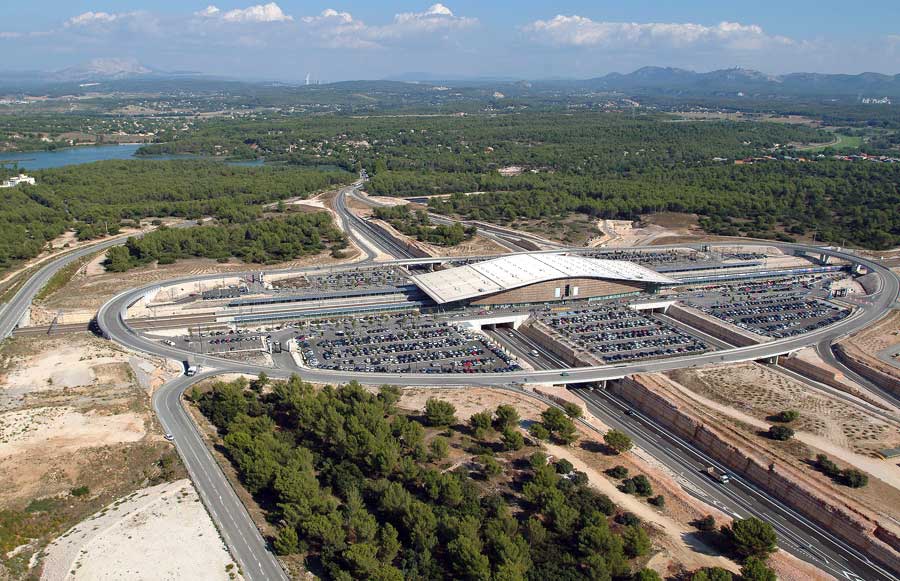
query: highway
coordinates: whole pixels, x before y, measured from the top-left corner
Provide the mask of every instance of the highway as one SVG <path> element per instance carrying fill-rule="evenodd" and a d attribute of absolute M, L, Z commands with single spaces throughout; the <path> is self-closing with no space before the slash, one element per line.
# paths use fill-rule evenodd
<path fill-rule="evenodd" d="M 346 199 L 347 195 L 357 191 L 362 185 L 363 181 L 358 181 L 351 186 L 340 191 L 334 200 L 334 208 L 340 218 L 344 230 L 357 244 L 366 255 L 366 262 L 373 260 L 377 255 L 370 250 L 371 246 L 388 255 L 398 258 L 415 258 L 406 248 L 393 238 L 384 234 L 361 218 L 355 215 L 346 205 Z"/>
<path fill-rule="evenodd" d="M 53 276 L 58 271 L 74 261 L 117 245 L 124 244 L 128 237 L 121 236 L 112 238 L 79 249 L 68 252 L 57 258 L 48 260 L 38 271 L 29 278 L 8 303 L 0 306 L 0 341 L 8 337 L 31 305 L 35 297 Z"/>
<path fill-rule="evenodd" d="M 531 251 L 532 249 L 521 244 L 522 240 L 529 242 L 540 248 L 565 249 L 564 245 L 524 232 L 512 231 L 508 229 L 481 222 L 460 221 L 437 214 L 429 212 L 428 217 L 432 223 L 442 225 L 452 225 L 458 222 L 467 226 L 474 225 L 477 229 L 479 234 L 496 242 L 511 251 Z M 372 207 L 390 207 L 391 204 L 381 202 L 373 197 L 364 197 L 359 194 L 362 182 L 349 193 L 359 201 Z"/>
<path fill-rule="evenodd" d="M 880 386 L 857 373 L 842 363 L 835 355 L 832 349 L 832 345 L 833 341 L 822 341 L 816 345 L 816 350 L 821 359 L 841 372 L 850 380 L 872 391 L 880 396 L 887 401 L 900 406 L 900 396 Z"/>
<path fill-rule="evenodd" d="M 764 359 L 783 354 L 825 341 L 829 342 L 868 325 L 880 318 L 894 301 L 900 286 L 900 282 L 892 272 L 872 263 L 872 267 L 885 278 L 885 285 L 879 294 L 872 297 L 871 303 L 861 307 L 837 323 L 805 334 L 760 344 L 673 358 L 607 366 L 581 367 L 562 370 L 544 370 L 497 374 L 474 374 L 466 376 L 466 382 L 472 385 L 503 385 L 511 382 L 572 384 L 619 378 L 636 373 L 657 372 L 716 363 L 733 363 Z M 156 284 L 121 293 L 102 307 L 98 315 L 98 323 L 108 337 L 135 349 L 183 360 L 189 356 L 186 352 L 170 349 L 141 337 L 121 318 L 128 305 L 132 304 Z M 434 374 L 415 374 L 359 373 L 354 376 L 361 381 L 374 384 L 391 383 L 399 385 L 442 385 L 448 381 L 457 381 L 457 377 Z M 257 373 L 267 368 L 193 355 L 192 359 L 203 365 Z M 347 379 L 341 372 L 297 368 L 309 380 L 335 383 Z M 407 264 L 414 261 L 397 261 L 396 264 Z M 187 280 L 196 280 L 204 277 L 195 277 Z M 383 262 L 388 266 L 396 262 Z M 837 251 L 827 251 L 836 254 L 843 254 Z M 567 376 L 559 375 L 564 370 Z"/>
<path fill-rule="evenodd" d="M 181 403 L 182 393 L 191 385 L 216 373 L 210 372 L 190 377 L 182 376 L 167 383 L 153 394 L 152 405 L 166 433 L 173 435 L 176 448 L 196 488 L 232 555 L 239 565 L 243 578 L 249 581 L 285 580 L 289 579 L 269 549 L 246 509 L 206 446 L 195 423 Z"/>
<path fill-rule="evenodd" d="M 895 576 L 819 526 L 741 477 L 733 474 L 729 484 L 721 484 L 702 472 L 708 466 L 714 466 L 724 472 L 731 472 L 728 468 L 697 449 L 692 444 L 673 434 L 650 417 L 633 410 L 627 414 L 628 405 L 613 395 L 604 391 L 580 388 L 572 391 L 584 400 L 590 412 L 610 427 L 623 431 L 631 436 L 636 446 L 644 450 L 678 476 L 684 490 L 696 498 L 736 518 L 755 516 L 771 523 L 778 533 L 780 548 L 814 565 L 839 579 L 866 580 L 896 580 Z"/>
<path fill-rule="evenodd" d="M 673 444 L 673 438 L 648 418 L 639 416 L 645 427 L 623 424 L 621 419 L 614 419 L 616 402 L 599 400 L 593 395 L 586 395 L 594 413 L 612 425 L 620 425 L 631 433 L 641 429 L 648 433 L 637 444 L 685 478 L 685 487 L 699 498 L 730 513 L 745 516 L 756 514 L 773 524 L 780 533 L 784 549 L 840 577 L 850 579 L 895 579 L 864 556 L 749 483 L 739 479 L 733 487 L 723 488 L 710 481 L 703 482 L 698 472 L 704 463 L 716 465 L 685 441 Z M 833 340 L 870 324 L 881 317 L 896 299 L 900 283 L 894 274 L 870 262 L 868 267 L 880 273 L 885 281 L 882 289 L 872 300 L 838 323 L 803 335 L 747 347 L 734 348 L 685 357 L 631 364 L 499 374 L 440 375 L 358 373 L 353 378 L 365 383 L 378 384 L 452 386 L 457 385 L 507 387 L 513 383 L 586 383 L 644 372 L 662 371 L 706 364 L 754 360 Z M 98 324 L 108 337 L 130 348 L 177 359 L 187 358 L 185 352 L 148 340 L 129 327 L 123 316 L 128 306 L 144 295 L 146 288 L 124 292 L 103 306 L 98 314 Z M 202 355 L 191 355 L 191 361 L 211 370 L 256 373 L 264 371 L 272 377 L 283 377 L 298 371 L 306 380 L 337 384 L 347 379 L 346 374 L 315 369 L 276 369 L 233 362 Z M 828 250 L 831 254 L 865 263 L 869 262 L 838 251 Z M 796 248 L 818 252 L 822 249 L 792 245 Z M 227 523 L 220 522 L 220 527 L 229 527 Z M 225 480 L 219 471 L 219 481 Z"/>

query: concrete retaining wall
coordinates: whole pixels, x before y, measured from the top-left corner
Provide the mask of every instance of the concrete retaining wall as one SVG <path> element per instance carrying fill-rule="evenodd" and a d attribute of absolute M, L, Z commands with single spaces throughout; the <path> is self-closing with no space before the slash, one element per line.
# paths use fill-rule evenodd
<path fill-rule="evenodd" d="M 539 322 L 534 321 L 523 325 L 517 330 L 523 334 L 573 367 L 582 366 L 588 366 L 592 364 L 579 358 L 575 350 L 568 346 L 560 343 L 550 335 L 547 332 Z"/>
<path fill-rule="evenodd" d="M 871 295 L 879 290 L 881 284 L 879 275 L 875 273 L 870 273 L 857 278 L 857 282 L 862 286 L 867 295 Z"/>
<path fill-rule="evenodd" d="M 760 344 L 763 340 L 723 321 L 718 320 L 692 308 L 677 304 L 672 306 L 667 310 L 666 314 L 676 320 L 698 329 L 718 339 L 739 347 Z"/>
<path fill-rule="evenodd" d="M 900 380 L 886 373 L 880 371 L 866 364 L 858 358 L 861 354 L 855 353 L 859 349 L 841 343 L 833 345 L 833 350 L 837 359 L 842 363 L 855 372 L 882 388 L 887 390 L 896 395 L 900 395 Z"/>
<path fill-rule="evenodd" d="M 814 380 L 824 384 L 846 392 L 850 392 L 849 387 L 840 380 L 841 375 L 833 371 L 830 371 L 814 364 L 794 356 L 781 356 L 778 362 L 781 366 Z"/>
<path fill-rule="evenodd" d="M 735 472 L 750 480 L 802 514 L 818 523 L 847 543 L 894 570 L 900 570 L 900 541 L 889 531 L 881 529 L 877 522 L 829 499 L 825 493 L 816 489 L 806 476 L 790 466 L 776 466 L 771 464 L 771 460 L 729 442 L 716 430 L 706 425 L 689 413 L 634 379 L 627 378 L 607 384 L 612 391 L 627 400 L 630 404 L 651 416 L 668 428 Z"/>
<path fill-rule="evenodd" d="M 417 245 L 410 242 L 403 237 L 398 235 L 390 228 L 375 220 L 369 220 L 368 224 L 384 235 L 389 237 L 406 250 L 412 255 L 417 258 L 432 258 L 433 256 L 428 252 Z"/>

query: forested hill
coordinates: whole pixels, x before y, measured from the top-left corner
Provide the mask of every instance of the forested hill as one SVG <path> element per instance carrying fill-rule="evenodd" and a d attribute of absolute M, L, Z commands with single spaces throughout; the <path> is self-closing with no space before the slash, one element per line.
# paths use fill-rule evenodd
<path fill-rule="evenodd" d="M 16 261 L 35 257 L 48 242 L 70 228 L 76 229 L 79 238 L 87 239 L 117 232 L 123 223 L 147 217 L 177 216 L 192 219 L 210 215 L 223 224 L 252 222 L 260 216 L 263 204 L 294 197 L 303 197 L 338 184 L 350 182 L 352 175 L 342 172 L 325 172 L 304 170 L 296 167 L 238 167 L 215 162 L 193 161 L 144 161 L 130 160 L 101 162 L 32 172 L 37 181 L 37 185 L 0 189 L 0 269 L 8 267 Z"/>

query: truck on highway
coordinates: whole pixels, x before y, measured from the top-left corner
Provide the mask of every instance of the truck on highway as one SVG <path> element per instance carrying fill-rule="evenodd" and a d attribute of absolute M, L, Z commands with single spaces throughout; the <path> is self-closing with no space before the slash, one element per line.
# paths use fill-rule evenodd
<path fill-rule="evenodd" d="M 197 365 L 192 365 L 187 361 L 184 362 L 185 368 L 185 375 L 190 377 L 196 375 L 199 369 Z"/>
<path fill-rule="evenodd" d="M 730 475 L 726 472 L 721 471 L 716 468 L 712 466 L 708 466 L 705 470 L 706 474 L 715 480 L 723 484 L 726 484 L 730 482 Z"/>

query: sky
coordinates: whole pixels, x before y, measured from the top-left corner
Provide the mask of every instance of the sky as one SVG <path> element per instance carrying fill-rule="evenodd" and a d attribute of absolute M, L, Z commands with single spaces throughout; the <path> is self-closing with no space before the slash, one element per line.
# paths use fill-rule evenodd
<path fill-rule="evenodd" d="M 868 0 L 862 5 L 840 0 L 762 0 L 738 2 L 727 0 L 448 0 L 442 2 L 351 0 L 279 0 L 274 2 L 247 0 L 19 0 L 7 3 L 0 25 L 0 51 L 5 69 L 53 71 L 97 61 L 112 67 L 136 63 L 160 71 L 190 71 L 245 79 L 297 81 L 307 76 L 323 82 L 397 77 L 409 73 L 426 73 L 437 78 L 590 78 L 612 72 L 629 72 L 643 66 L 670 66 L 702 71 L 740 66 L 774 74 L 790 72 L 856 73 L 865 71 L 900 74 L 900 0 Z"/>

